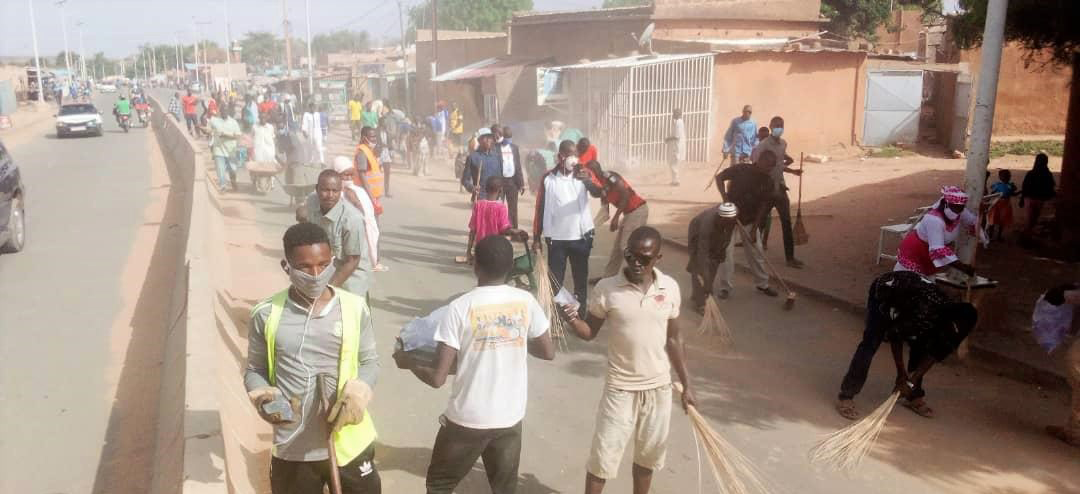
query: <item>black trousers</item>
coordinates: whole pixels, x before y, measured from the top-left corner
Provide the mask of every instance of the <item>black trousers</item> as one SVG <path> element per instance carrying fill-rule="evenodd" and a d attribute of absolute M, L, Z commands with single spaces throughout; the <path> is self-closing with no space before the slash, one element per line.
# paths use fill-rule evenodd
<path fill-rule="evenodd" d="M 518 202 L 520 191 L 512 182 L 511 179 L 505 179 L 505 183 L 503 187 L 503 195 L 507 205 L 510 222 L 513 228 L 515 229 L 519 228 L 518 217 Z"/>
<path fill-rule="evenodd" d="M 329 487 L 331 483 L 329 460 L 305 462 L 290 461 L 272 457 L 270 474 L 272 494 L 322 494 L 325 486 Z M 338 467 L 343 494 L 381 494 L 381 479 L 374 462 L 374 453 L 375 445 L 374 443 L 348 464 Z"/>
<path fill-rule="evenodd" d="M 786 189 L 774 195 L 766 205 L 765 217 L 766 219 L 774 207 L 776 209 L 780 220 L 785 254 L 786 259 L 790 260 L 794 258 L 794 241 L 792 223 L 790 208 L 790 202 Z M 767 220 L 763 220 L 762 226 L 763 234 L 767 236 L 767 230 L 763 230 Z"/>
<path fill-rule="evenodd" d="M 547 240 L 549 268 L 555 282 L 553 289 L 556 293 L 560 290 L 564 283 L 567 261 L 569 261 L 574 285 L 574 294 L 581 307 L 581 313 L 585 313 L 587 301 L 588 275 L 588 262 L 592 246 L 594 233 L 590 231 L 580 240 Z"/>
<path fill-rule="evenodd" d="M 444 423 L 437 434 L 430 464 L 427 473 L 426 485 L 428 494 L 450 494 L 470 471 L 478 458 L 482 458 L 492 494 L 514 494 L 517 487 L 521 445 L 522 422 L 508 428 L 494 429 L 474 429 L 465 427 L 444 419 Z"/>
<path fill-rule="evenodd" d="M 843 379 L 839 395 L 839 399 L 851 399 L 860 392 L 866 381 L 874 355 L 884 340 L 884 327 L 885 319 L 879 308 L 878 303 L 873 294 L 872 286 L 867 301 L 866 322 L 862 340 L 857 347 L 846 374 Z M 909 355 L 907 367 L 908 373 L 913 372 L 924 359 L 930 356 L 921 346 L 916 346 L 909 347 Z M 915 383 L 915 388 L 908 399 L 915 400 L 925 396 L 921 378 Z"/>

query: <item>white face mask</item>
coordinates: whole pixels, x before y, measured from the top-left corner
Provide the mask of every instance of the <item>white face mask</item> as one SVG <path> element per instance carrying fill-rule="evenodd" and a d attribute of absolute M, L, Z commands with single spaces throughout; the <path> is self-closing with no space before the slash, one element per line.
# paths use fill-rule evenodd
<path fill-rule="evenodd" d="M 333 258 L 330 264 L 317 275 L 313 276 L 303 271 L 287 265 L 288 273 L 292 286 L 296 288 L 300 293 L 309 298 L 314 299 L 321 295 L 328 285 L 336 270 Z"/>
<path fill-rule="evenodd" d="M 946 218 L 950 221 L 955 221 L 959 217 L 961 213 L 955 212 L 947 206 L 946 207 L 943 212 Z"/>

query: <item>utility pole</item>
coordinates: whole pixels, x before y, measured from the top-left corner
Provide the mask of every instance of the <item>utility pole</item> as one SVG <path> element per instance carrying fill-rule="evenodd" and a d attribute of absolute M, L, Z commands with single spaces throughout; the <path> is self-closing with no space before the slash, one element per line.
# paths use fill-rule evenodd
<path fill-rule="evenodd" d="M 285 44 L 286 79 L 291 78 L 292 68 L 292 63 L 291 40 L 289 30 L 289 22 L 287 16 L 287 11 L 286 0 L 282 0 L 282 8 L 284 40 Z"/>
<path fill-rule="evenodd" d="M 59 6 L 61 11 L 61 23 L 64 45 L 65 61 L 69 79 L 72 77 L 71 66 L 71 61 L 66 30 L 66 4 L 68 0 L 58 0 L 55 4 Z"/>
<path fill-rule="evenodd" d="M 44 102 L 44 91 L 45 89 L 42 85 L 41 69 L 36 31 L 36 23 L 33 6 L 33 0 L 28 0 L 34 55 L 34 59 L 36 72 L 38 93 L 38 102 Z"/>
<path fill-rule="evenodd" d="M 192 30 L 194 35 L 193 37 L 194 63 L 196 78 L 196 82 L 201 85 L 201 79 L 199 67 L 198 38 L 198 27 L 193 16 L 192 20 L 193 24 L 193 28 Z"/>
<path fill-rule="evenodd" d="M 431 67 L 431 78 L 434 79 L 438 74 L 438 17 L 437 0 L 431 0 L 432 6 L 432 45 L 433 61 Z M 434 104 L 433 108 L 437 111 L 439 98 L 438 93 L 438 84 L 435 82 L 431 82 L 432 90 L 434 98 Z"/>
<path fill-rule="evenodd" d="M 314 92 L 313 77 L 312 45 L 310 19 L 310 0 L 305 0 L 305 13 L 306 31 L 308 82 L 308 90 L 313 99 Z"/>
<path fill-rule="evenodd" d="M 85 24 L 80 20 L 76 25 L 78 29 L 79 40 L 80 58 L 79 68 L 82 79 L 87 79 L 85 59 L 85 53 L 83 39 L 83 30 L 82 26 Z"/>
<path fill-rule="evenodd" d="M 1004 37 L 1004 30 L 1008 0 L 988 0 L 982 47 L 981 64 L 973 116 L 972 136 L 969 141 L 964 188 L 969 197 L 967 209 L 978 214 L 985 187 L 985 177 L 989 156 L 990 141 L 992 132 L 997 90 Z M 967 236 L 960 236 L 964 240 L 959 243 L 959 257 L 963 262 L 970 263 L 974 259 L 977 240 Z"/>
<path fill-rule="evenodd" d="M 176 79 L 179 83 L 180 79 L 182 73 L 186 83 L 186 71 L 181 69 L 184 65 L 183 50 L 180 40 L 181 31 L 175 31 L 174 33 L 176 54 L 175 61 L 176 59 L 176 71 L 177 69 Z"/>
<path fill-rule="evenodd" d="M 212 24 L 208 21 L 194 21 L 196 25 L 196 31 L 197 35 L 195 41 L 195 45 L 198 46 L 199 42 L 199 38 L 202 38 L 202 32 L 199 26 Z M 204 65 L 209 65 L 208 54 L 205 44 L 205 39 L 203 39 L 202 56 L 202 61 Z M 210 81 L 209 74 L 204 83 L 204 91 L 209 91 L 212 81 Z M 197 54 L 196 57 L 196 66 L 197 78 L 202 70 L 199 66 Z"/>
<path fill-rule="evenodd" d="M 402 1 L 398 0 L 399 20 L 400 38 L 401 50 L 405 88 L 405 102 L 407 115 L 412 115 L 410 82 L 409 81 L 407 52 L 406 51 L 406 39 L 403 18 L 403 8 Z"/>

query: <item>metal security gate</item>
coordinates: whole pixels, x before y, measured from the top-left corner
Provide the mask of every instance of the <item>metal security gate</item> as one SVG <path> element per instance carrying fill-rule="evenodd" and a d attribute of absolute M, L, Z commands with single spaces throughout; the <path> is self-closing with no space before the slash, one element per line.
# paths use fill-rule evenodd
<path fill-rule="evenodd" d="M 710 116 L 712 90 L 713 54 L 639 56 L 599 61 L 559 68 L 566 74 L 567 93 L 570 113 L 569 126 L 579 126 L 599 149 L 603 166 L 625 169 L 664 164 L 667 158 L 666 138 L 671 135 L 673 109 L 681 109 L 687 137 L 687 161 L 704 162 L 708 156 L 712 122 Z"/>
<path fill-rule="evenodd" d="M 868 71 L 864 121 L 863 146 L 884 146 L 898 142 L 913 143 L 917 141 L 922 103 L 923 83 L 923 72 L 916 70 L 911 71 Z"/>

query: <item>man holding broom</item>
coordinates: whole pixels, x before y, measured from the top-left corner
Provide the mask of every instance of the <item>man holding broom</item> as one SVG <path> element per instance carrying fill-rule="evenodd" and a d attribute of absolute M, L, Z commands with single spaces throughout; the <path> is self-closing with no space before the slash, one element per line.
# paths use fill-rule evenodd
<path fill-rule="evenodd" d="M 926 403 L 922 384 L 924 376 L 934 363 L 942 361 L 954 351 L 975 325 L 978 311 L 971 304 L 951 302 L 933 282 L 915 272 L 895 271 L 880 276 L 873 281 L 869 289 L 865 331 L 841 385 L 837 410 L 841 416 L 853 420 L 859 417 L 853 401 L 864 385 L 874 355 L 883 341 L 889 341 L 897 374 L 896 389 L 905 400 L 904 406 L 921 416 L 931 418 L 935 413 Z M 909 347 L 908 363 L 904 366 L 903 349 L 905 341 Z"/>
<path fill-rule="evenodd" d="M 723 203 L 717 206 L 706 209 L 693 218 L 688 229 L 688 244 L 690 255 L 686 270 L 691 273 L 692 299 L 696 313 L 704 314 L 706 299 L 711 296 L 715 278 L 722 265 L 724 273 L 721 275 L 722 287 L 717 296 L 722 299 L 727 299 L 732 288 L 733 270 L 733 246 L 732 238 L 735 228 L 737 209 L 733 203 Z"/>
<path fill-rule="evenodd" d="M 757 292 L 772 297 L 778 296 L 778 292 L 769 286 L 770 277 L 765 268 L 765 261 L 761 243 L 756 228 L 767 209 L 772 188 L 769 172 L 775 165 L 777 156 L 769 150 L 760 154 L 754 163 L 739 163 L 725 169 L 715 177 L 717 187 L 725 203 L 733 203 L 736 209 L 736 229 L 740 234 L 747 262 L 751 269 Z M 733 247 L 728 244 L 724 262 L 726 266 L 717 273 L 721 276 L 720 283 L 722 287 L 721 298 L 733 288 Z"/>
<path fill-rule="evenodd" d="M 592 446 L 587 465 L 585 494 L 601 494 L 607 479 L 615 478 L 627 443 L 634 438 L 633 484 L 635 494 L 644 494 L 649 491 L 653 472 L 664 465 L 672 399 L 670 369 L 674 368 L 683 387 L 682 407 L 696 404 L 685 365 L 682 342 L 677 321 L 681 300 L 678 283 L 655 268 L 661 257 L 661 234 L 653 228 L 644 225 L 630 234 L 624 257 L 627 265 L 618 275 L 601 280 L 590 295 L 586 320 L 579 319 L 577 307 L 560 305 L 560 311 L 576 335 L 585 340 L 593 340 L 603 327 L 608 333 L 608 370 L 604 390 L 601 397 Z"/>

